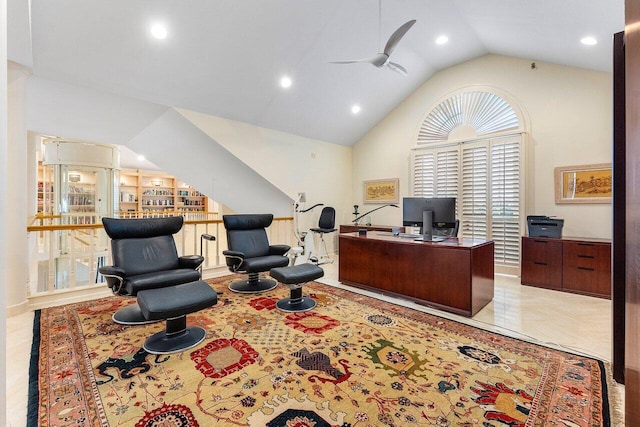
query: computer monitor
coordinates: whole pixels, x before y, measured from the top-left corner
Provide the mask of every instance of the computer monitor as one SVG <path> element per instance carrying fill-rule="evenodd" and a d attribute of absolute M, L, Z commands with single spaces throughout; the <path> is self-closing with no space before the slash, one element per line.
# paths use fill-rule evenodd
<path fill-rule="evenodd" d="M 455 210 L 456 198 L 433 198 L 411 197 L 407 197 L 403 199 L 403 226 L 421 227 L 420 233 L 422 233 L 424 225 L 423 222 L 423 215 L 424 211 L 431 211 L 432 215 L 432 227 L 441 228 L 455 228 L 456 215 Z"/>

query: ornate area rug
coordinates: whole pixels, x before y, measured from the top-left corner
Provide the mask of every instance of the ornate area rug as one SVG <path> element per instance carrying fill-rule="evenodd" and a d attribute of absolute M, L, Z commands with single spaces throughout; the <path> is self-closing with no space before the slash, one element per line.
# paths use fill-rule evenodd
<path fill-rule="evenodd" d="M 215 307 L 188 316 L 189 323 L 203 326 L 208 334 L 203 344 L 182 353 L 163 356 L 150 355 L 141 348 L 146 337 L 164 328 L 163 322 L 144 326 L 123 326 L 112 323 L 111 314 L 129 301 L 114 297 L 43 310 L 36 315 L 31 377 L 33 388 L 28 425 L 33 426 L 133 426 L 137 427 L 228 426 L 289 426 L 293 427 L 354 426 L 611 426 L 607 376 L 603 362 L 521 341 L 318 283 L 307 284 L 303 290 L 319 303 L 313 311 L 287 314 L 274 308 L 276 301 L 289 295 L 289 289 L 282 286 L 261 295 L 235 294 L 225 289 L 232 276 L 209 280 L 215 289 L 225 291 Z"/>

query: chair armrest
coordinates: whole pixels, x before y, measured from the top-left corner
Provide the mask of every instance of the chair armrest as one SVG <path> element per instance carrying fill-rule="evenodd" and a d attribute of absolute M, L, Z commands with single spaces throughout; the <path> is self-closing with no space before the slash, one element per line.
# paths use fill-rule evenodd
<path fill-rule="evenodd" d="M 204 256 L 194 255 L 190 255 L 186 256 L 181 256 L 178 258 L 179 262 L 179 268 L 195 269 L 194 270 L 198 269 L 204 260 Z"/>
<path fill-rule="evenodd" d="M 112 266 L 104 266 L 99 268 L 99 273 L 103 275 L 106 281 L 108 286 L 114 294 L 119 294 L 123 284 L 126 273 L 124 269 L 118 267 Z"/>
<path fill-rule="evenodd" d="M 272 255 L 283 255 L 290 250 L 290 246 L 286 245 L 270 245 L 269 248 L 269 254 Z"/>
<path fill-rule="evenodd" d="M 225 256 L 226 264 L 232 272 L 238 271 L 239 267 L 244 261 L 245 255 L 243 252 L 228 250 L 224 250 L 223 255 Z"/>

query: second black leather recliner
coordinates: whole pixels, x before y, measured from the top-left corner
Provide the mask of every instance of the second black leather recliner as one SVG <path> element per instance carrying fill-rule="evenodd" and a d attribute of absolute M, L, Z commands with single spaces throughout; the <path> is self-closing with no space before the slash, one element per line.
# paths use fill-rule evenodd
<path fill-rule="evenodd" d="M 266 272 L 276 267 L 283 267 L 289 265 L 289 258 L 285 255 L 291 247 L 287 245 L 270 245 L 266 231 L 266 228 L 270 226 L 273 220 L 273 214 L 241 214 L 237 215 L 223 215 L 223 222 L 226 230 L 228 250 L 223 251 L 230 272 L 248 274 L 248 279 L 234 281 L 229 285 L 229 289 L 234 292 L 245 293 L 258 293 L 270 290 L 277 286 L 277 282 L 260 276 L 261 272 Z"/>

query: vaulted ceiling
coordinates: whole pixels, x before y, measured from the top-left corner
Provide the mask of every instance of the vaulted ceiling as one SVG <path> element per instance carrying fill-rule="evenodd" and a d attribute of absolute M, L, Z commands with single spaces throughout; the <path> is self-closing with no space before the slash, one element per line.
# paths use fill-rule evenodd
<path fill-rule="evenodd" d="M 114 1 L 96 0 L 30 0 L 9 0 L 8 58 L 32 68 L 35 76 L 92 88 L 168 106 L 187 109 L 343 145 L 352 145 L 438 70 L 490 53 L 610 72 L 612 34 L 624 29 L 624 0 L 348 0 L 197 0 L 183 1 L 161 0 Z M 408 76 L 364 63 L 337 65 L 329 61 L 368 57 L 381 51 L 387 39 L 399 26 L 411 19 L 418 20 L 397 46 L 390 59 L 408 69 Z M 149 27 L 157 21 L 165 24 L 168 35 L 163 41 L 151 37 Z M 283 74 L 292 78 L 292 86 L 284 90 L 278 83 Z M 595 37 L 598 43 L 588 47 L 579 42 L 585 36 Z M 440 35 L 448 36 L 448 42 L 439 46 L 434 40 Z M 361 105 L 360 114 L 351 113 L 353 104 Z"/>

